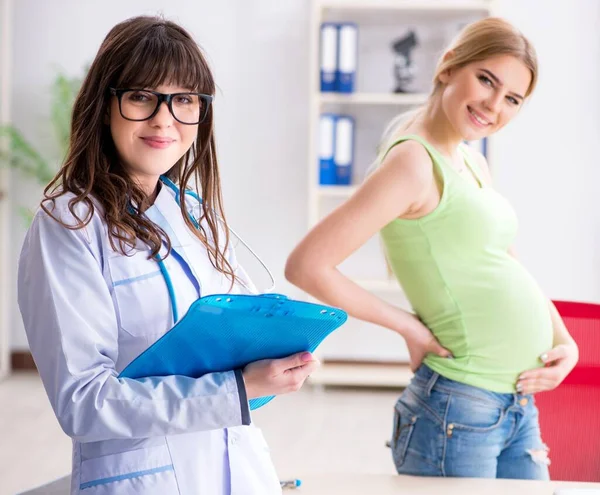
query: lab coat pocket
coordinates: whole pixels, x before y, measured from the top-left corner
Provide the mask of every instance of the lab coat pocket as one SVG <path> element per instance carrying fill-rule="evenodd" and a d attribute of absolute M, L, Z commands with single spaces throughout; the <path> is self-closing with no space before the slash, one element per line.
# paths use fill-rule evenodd
<path fill-rule="evenodd" d="M 141 250 L 130 256 L 119 255 L 108 258 L 108 263 L 111 275 L 113 288 L 113 298 L 121 330 L 134 337 L 155 337 L 164 334 L 172 324 L 172 314 L 167 287 L 156 261 L 148 258 L 149 250 Z"/>
<path fill-rule="evenodd" d="M 161 446 L 146 448 L 86 460 L 82 462 L 79 491 L 81 495 L 135 495 L 139 494 L 150 495 L 180 494 L 175 476 L 173 465 L 167 446 L 162 444 Z"/>
<path fill-rule="evenodd" d="M 261 429 L 252 424 L 248 426 L 242 427 L 248 432 L 251 445 L 256 454 L 260 456 L 267 456 L 270 460 L 270 448 L 267 443 L 265 439 Z"/>
<path fill-rule="evenodd" d="M 269 495 L 281 494 L 281 489 L 278 477 L 271 458 L 270 451 L 261 430 L 253 425 L 228 428 L 230 436 L 230 446 L 229 451 L 230 459 L 239 467 L 232 476 L 232 494 Z"/>

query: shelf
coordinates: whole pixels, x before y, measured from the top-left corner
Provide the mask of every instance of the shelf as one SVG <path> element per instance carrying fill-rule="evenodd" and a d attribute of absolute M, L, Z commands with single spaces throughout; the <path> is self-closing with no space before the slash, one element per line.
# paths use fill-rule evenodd
<path fill-rule="evenodd" d="M 424 104 L 427 101 L 428 95 L 423 93 L 409 93 L 405 94 L 383 93 L 351 93 L 347 94 L 341 93 L 319 93 L 318 97 L 320 105 L 331 104 L 373 105 L 385 105 L 408 106 Z"/>
<path fill-rule="evenodd" d="M 375 279 L 356 279 L 349 276 L 351 280 L 361 287 L 371 292 L 376 292 L 383 293 L 387 292 L 392 293 L 403 293 L 403 292 L 398 282 L 394 279 L 383 279 L 379 280 Z M 313 297 L 309 297 L 309 299 L 316 303 L 320 302 Z M 408 305 L 408 302 L 404 295 L 403 299 Z"/>
<path fill-rule="evenodd" d="M 323 214 L 353 196 L 361 185 L 364 169 L 355 169 L 355 183 L 348 185 L 319 185 L 319 157 L 320 114 L 327 112 L 352 115 L 357 121 L 354 154 L 355 164 L 366 166 L 372 161 L 383 131 L 394 116 L 426 104 L 433 74 L 433 59 L 459 27 L 495 13 L 499 0 L 312 0 L 310 70 L 307 78 L 309 90 L 309 142 L 308 177 L 308 223 L 311 228 L 322 218 Z M 346 332 L 339 332 L 315 354 L 322 357 L 322 365 L 306 382 L 315 386 L 381 387 L 401 389 L 407 386 L 413 375 L 407 363 L 408 355 L 405 342 L 398 343 L 391 334 L 373 324 L 350 317 Z M 356 91 L 350 94 L 319 91 L 320 41 L 320 27 L 323 22 L 353 22 L 359 27 Z M 377 297 L 410 313 L 415 312 L 395 278 L 390 279 L 382 263 L 382 250 L 371 244 L 366 249 L 339 269 L 357 284 Z M 427 57 L 427 64 L 419 64 L 423 77 L 414 87 L 419 89 L 419 93 L 393 93 L 392 55 L 389 43 L 410 28 L 422 32 L 423 57 Z"/>
<path fill-rule="evenodd" d="M 368 363 L 357 361 L 353 363 L 347 362 L 341 363 L 324 361 L 316 372 L 312 373 L 307 382 L 312 385 L 333 386 L 405 388 L 409 384 L 413 375 L 407 363 Z"/>
<path fill-rule="evenodd" d="M 393 279 L 372 280 L 364 279 L 355 279 L 354 282 L 359 285 L 363 288 L 369 291 L 374 292 L 402 292 L 401 288 L 397 281 Z"/>
<path fill-rule="evenodd" d="M 318 193 L 319 197 L 326 198 L 347 198 L 354 194 L 358 188 L 357 186 L 340 186 L 333 185 L 329 186 L 318 186 Z"/>
<path fill-rule="evenodd" d="M 323 0 L 318 3 L 324 9 L 348 10 L 363 11 L 408 11 L 462 12 L 485 11 L 490 10 L 492 3 L 490 0 Z"/>

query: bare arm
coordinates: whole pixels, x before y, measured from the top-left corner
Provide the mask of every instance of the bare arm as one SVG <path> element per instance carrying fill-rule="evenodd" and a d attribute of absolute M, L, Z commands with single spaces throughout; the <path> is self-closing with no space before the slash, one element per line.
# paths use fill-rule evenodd
<path fill-rule="evenodd" d="M 569 333 L 561 317 L 552 301 L 549 301 L 549 307 L 553 329 L 553 347 L 549 350 L 540 356 L 540 360 L 544 363 L 544 367 L 528 370 L 521 374 L 518 381 L 517 386 L 518 391 L 525 394 L 551 390 L 558 387 L 575 366 L 579 358 L 579 351 L 577 345 Z"/>
<path fill-rule="evenodd" d="M 450 354 L 437 343 L 430 333 L 415 316 L 373 295 L 342 274 L 336 267 L 390 222 L 400 216 L 417 211 L 435 185 L 430 157 L 422 146 L 416 142 L 408 141 L 392 149 L 376 172 L 372 174 L 351 198 L 313 228 L 289 256 L 285 273 L 289 281 L 325 303 L 342 308 L 354 317 L 389 328 L 407 338 L 413 364 L 418 364 L 421 357 L 415 349 L 446 355 Z"/>
<path fill-rule="evenodd" d="M 549 301 L 550 311 L 553 327 L 553 346 L 555 347 L 561 345 L 573 346 L 576 358 L 574 365 L 579 358 L 578 346 L 570 334 L 565 324 L 556 307 L 552 301 Z"/>

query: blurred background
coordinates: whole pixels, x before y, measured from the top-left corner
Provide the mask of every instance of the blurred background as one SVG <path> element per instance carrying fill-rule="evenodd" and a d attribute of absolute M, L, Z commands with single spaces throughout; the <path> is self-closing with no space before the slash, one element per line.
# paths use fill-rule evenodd
<path fill-rule="evenodd" d="M 305 298 L 282 277 L 286 257 L 312 224 L 350 195 L 375 156 L 377 141 L 391 117 L 425 101 L 434 66 L 444 47 L 466 22 L 491 14 L 505 17 L 523 31 L 537 48 L 540 66 L 538 89 L 512 124 L 485 143 L 471 143 L 487 152 L 496 188 L 512 202 L 521 222 L 516 246 L 519 257 L 551 299 L 600 302 L 600 210 L 597 203 L 600 172 L 597 150 L 600 127 L 600 2 L 589 0 L 410 1 L 406 0 L 219 0 L 142 0 L 87 2 L 76 0 L 0 0 L 0 116 L 2 128 L 0 179 L 0 445 L 0 494 L 14 493 L 69 473 L 70 441 L 59 429 L 33 368 L 16 300 L 16 264 L 31 212 L 38 206 L 44 185 L 61 165 L 72 99 L 105 34 L 118 22 L 139 14 L 160 14 L 187 27 L 202 47 L 212 67 L 218 87 L 215 100 L 216 132 L 228 221 L 275 273 L 277 292 Z M 385 330 L 351 321 L 322 346 L 323 369 L 297 397 L 283 397 L 255 414 L 271 445 L 274 460 L 283 478 L 302 472 L 394 472 L 389 451 L 383 446 L 390 433 L 394 399 L 409 378 L 406 349 L 400 338 Z M 320 69 L 323 57 L 322 24 L 328 22 L 350 25 L 356 38 L 348 63 L 353 77 L 350 87 L 320 89 Z M 342 266 L 343 271 L 397 305 L 406 305 L 400 289 L 387 276 L 379 244 L 376 238 Z M 343 177 L 324 178 L 322 169 L 327 150 L 321 115 L 348 117 L 351 124 L 350 144 L 351 159 Z M 259 278 L 263 276 L 248 255 L 249 271 Z"/>

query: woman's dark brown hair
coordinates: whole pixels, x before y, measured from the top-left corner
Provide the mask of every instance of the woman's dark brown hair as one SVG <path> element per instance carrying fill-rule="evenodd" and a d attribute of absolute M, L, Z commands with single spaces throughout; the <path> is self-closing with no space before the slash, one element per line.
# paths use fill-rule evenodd
<path fill-rule="evenodd" d="M 213 76 L 198 46 L 186 30 L 174 23 L 159 17 L 140 16 L 119 23 L 106 36 L 74 102 L 69 149 L 63 166 L 45 190 L 41 207 L 64 226 L 73 229 L 83 228 L 89 223 L 95 210 L 92 198 L 101 205 L 113 248 L 125 254 L 127 247 L 134 247 L 138 238 L 150 247 L 152 256 L 158 255 L 163 238 L 171 252 L 171 243 L 164 231 L 144 217 L 143 212 L 147 207 L 149 198 L 128 176 L 119 159 L 106 120 L 110 104 L 109 88 L 137 87 L 154 88 L 162 84 L 173 84 L 196 92 L 213 95 L 216 91 Z M 181 211 L 187 225 L 206 247 L 213 266 L 234 281 L 234 271 L 225 256 L 229 243 L 229 233 L 223 212 L 221 189 L 213 132 L 213 114 L 211 105 L 205 120 L 199 124 L 197 138 L 193 145 L 166 175 L 184 191 L 190 183 L 194 188 L 200 183 L 204 204 L 200 221 L 205 221 L 210 234 L 204 228 L 196 229 L 188 218 L 184 193 L 181 197 Z M 74 226 L 60 221 L 45 204 L 68 192 L 76 195 L 69 202 L 69 211 L 79 223 Z M 85 218 L 79 218 L 74 208 L 82 202 L 87 206 Z M 220 239 L 219 222 L 223 225 L 224 240 Z"/>

